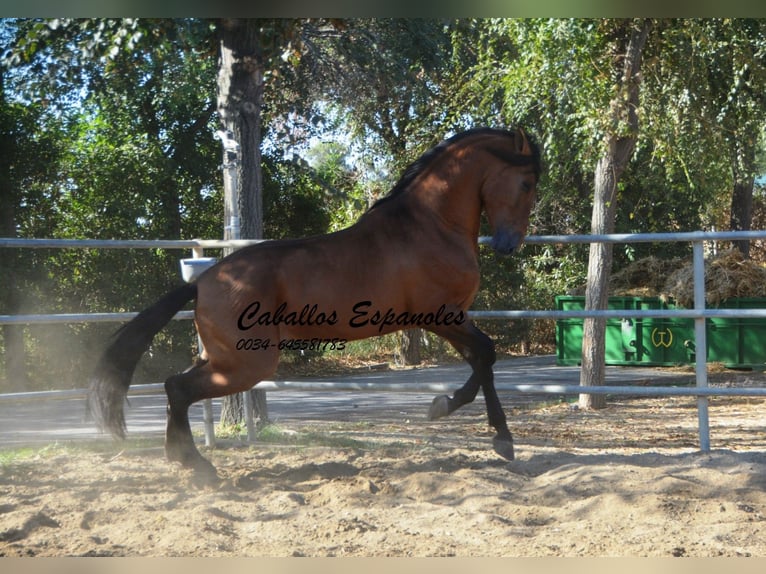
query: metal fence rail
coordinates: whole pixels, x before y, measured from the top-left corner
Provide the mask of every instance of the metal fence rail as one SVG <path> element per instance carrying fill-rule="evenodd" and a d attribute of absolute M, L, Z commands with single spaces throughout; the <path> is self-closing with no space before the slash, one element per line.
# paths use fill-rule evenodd
<path fill-rule="evenodd" d="M 154 248 L 169 249 L 194 249 L 239 248 L 267 241 L 267 239 L 211 240 L 194 239 L 186 240 L 128 240 L 17 238 L 0 238 L 0 248 L 83 248 L 116 249 Z M 668 233 L 591 234 L 549 235 L 531 235 L 525 238 L 525 243 L 534 244 L 644 243 L 681 242 L 691 243 L 697 241 L 708 242 L 742 240 L 766 240 L 766 230 L 748 231 L 703 231 Z M 478 239 L 481 244 L 491 243 L 491 237 L 483 236 Z"/>
<path fill-rule="evenodd" d="M 614 318 L 618 319 L 626 317 L 626 310 L 613 309 L 615 310 L 563 310 L 559 311 L 547 310 L 512 310 L 468 311 L 468 317 L 474 319 L 506 319 L 510 320 L 523 319 L 582 319 L 590 317 Z M 100 322 L 126 322 L 137 316 L 138 312 L 116 313 L 43 314 L 0 315 L 0 325 L 9 324 L 50 324 Z M 692 309 L 677 309 L 673 310 L 658 309 L 654 310 L 630 310 L 630 317 L 638 319 L 676 318 L 766 318 L 766 309 L 707 309 L 700 311 Z M 180 311 L 172 319 L 183 320 L 193 319 L 194 311 Z"/>
<path fill-rule="evenodd" d="M 258 383 L 258 389 L 270 392 L 291 391 L 320 391 L 420 393 L 430 392 L 439 393 L 450 393 L 460 388 L 461 383 L 405 383 L 360 382 L 346 381 L 339 382 L 315 381 L 273 381 L 265 380 Z M 587 393 L 596 394 L 644 396 L 727 397 L 737 396 L 756 397 L 766 397 L 766 388 L 754 387 L 739 388 L 731 387 L 709 387 L 705 388 L 670 386 L 656 387 L 648 386 L 604 385 L 590 388 Z M 13 404 L 33 402 L 41 400 L 61 400 L 86 399 L 87 389 L 69 389 L 57 391 L 37 391 L 0 394 L 0 404 Z M 583 388 L 578 385 L 554 384 L 523 384 L 495 383 L 497 391 L 533 394 L 577 395 L 583 393 Z M 165 393 L 164 383 L 133 385 L 128 392 L 128 396 L 141 396 Z"/>
<path fill-rule="evenodd" d="M 739 231 L 735 232 L 698 232 L 633 234 L 528 236 L 526 242 L 530 244 L 560 244 L 690 242 L 693 247 L 694 285 L 694 309 L 630 310 L 631 318 L 692 318 L 695 322 L 695 343 L 698 349 L 707 349 L 705 319 L 719 317 L 766 318 L 766 309 L 706 309 L 704 287 L 704 243 L 709 242 L 743 240 L 766 240 L 766 231 Z M 766 396 L 765 388 L 708 388 L 705 353 L 697 353 L 695 367 L 696 387 L 684 387 L 541 385 L 497 385 L 499 390 L 523 393 L 580 394 L 603 394 L 647 396 L 692 396 L 698 398 L 698 417 L 700 450 L 709 452 L 708 396 Z M 201 257 L 204 249 L 237 248 L 259 243 L 263 240 L 93 240 L 0 238 L 0 248 L 107 249 L 191 249 L 196 257 Z M 298 390 L 339 390 L 346 391 L 449 392 L 459 387 L 444 384 L 418 383 L 405 386 L 381 383 L 262 381 L 257 388 L 269 391 Z M 555 319 L 596 317 L 621 318 L 625 316 L 625 310 L 493 310 L 468 312 L 469 317 L 476 319 Z M 138 313 L 91 313 L 76 314 L 0 315 L 0 325 L 12 324 L 102 322 L 126 322 Z M 49 391 L 0 395 L 0 403 L 57 398 L 75 398 L 84 396 L 85 390 Z M 164 385 L 138 385 L 130 390 L 132 394 L 164 393 Z M 212 418 L 206 416 L 206 441 L 212 436 Z M 181 311 L 173 319 L 191 319 L 193 311 Z M 489 243 L 490 237 L 480 237 L 479 243 Z"/>

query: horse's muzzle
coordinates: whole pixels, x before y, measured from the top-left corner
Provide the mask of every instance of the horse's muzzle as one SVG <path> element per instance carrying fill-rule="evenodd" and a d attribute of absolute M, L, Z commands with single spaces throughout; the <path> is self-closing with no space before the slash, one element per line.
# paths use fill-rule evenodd
<path fill-rule="evenodd" d="M 493 249 L 497 252 L 504 255 L 509 255 L 518 249 L 521 245 L 524 238 L 523 234 L 513 230 L 505 229 L 498 229 L 493 236 L 490 244 Z"/>

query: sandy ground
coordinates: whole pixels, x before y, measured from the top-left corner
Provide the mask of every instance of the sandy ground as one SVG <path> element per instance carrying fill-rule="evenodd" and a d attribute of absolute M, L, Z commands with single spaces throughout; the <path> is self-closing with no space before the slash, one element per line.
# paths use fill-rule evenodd
<path fill-rule="evenodd" d="M 160 442 L 155 439 L 114 444 L 108 441 L 47 448 L 24 456 L 6 457 L 0 467 L 0 556 L 633 556 L 766 556 L 766 401 L 759 399 L 712 399 L 710 410 L 712 452 L 698 453 L 694 398 L 612 400 L 606 409 L 593 412 L 579 410 L 564 402 L 543 407 L 511 409 L 509 413 L 517 444 L 517 460 L 508 463 L 493 453 L 482 408 L 473 408 L 432 424 L 424 420 L 390 420 L 379 423 L 312 421 L 274 429 L 272 441 L 249 446 L 231 441 L 205 453 L 218 467 L 222 480 L 217 486 L 198 486 L 189 473 L 164 461 Z"/>

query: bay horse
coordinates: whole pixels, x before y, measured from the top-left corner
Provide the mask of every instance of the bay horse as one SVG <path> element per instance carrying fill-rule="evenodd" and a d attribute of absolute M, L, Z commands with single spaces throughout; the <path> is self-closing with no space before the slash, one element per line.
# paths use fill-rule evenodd
<path fill-rule="evenodd" d="M 168 378 L 164 385 L 168 399 L 165 450 L 167 458 L 203 474 L 217 476 L 214 466 L 198 452 L 192 436 L 188 415 L 190 405 L 201 400 L 247 391 L 275 372 L 281 349 L 338 349 L 347 342 L 419 326 L 447 340 L 473 368 L 469 380 L 451 396 L 436 396 L 428 412 L 431 420 L 446 416 L 474 399 L 482 388 L 489 422 L 496 431 L 493 441 L 494 450 L 506 459 L 513 460 L 513 439 L 493 383 L 494 343 L 465 316 L 479 288 L 478 239 L 482 210 L 486 214 L 492 233 L 491 247 L 503 255 L 518 250 L 525 236 L 541 170 L 539 149 L 522 130 L 479 128 L 459 133 L 429 150 L 409 166 L 390 193 L 372 205 L 354 225 L 334 233 L 299 239 L 268 241 L 233 252 L 200 275 L 197 281 L 174 289 L 114 333 L 89 382 L 88 409 L 99 426 L 122 439 L 126 431 L 123 407 L 135 367 L 155 336 L 188 301 L 196 300 L 195 323 L 205 351 L 191 369 Z"/>

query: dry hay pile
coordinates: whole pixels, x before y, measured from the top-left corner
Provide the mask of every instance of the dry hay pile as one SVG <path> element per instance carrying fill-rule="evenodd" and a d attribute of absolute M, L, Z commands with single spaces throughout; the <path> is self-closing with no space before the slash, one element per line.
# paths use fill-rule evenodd
<path fill-rule="evenodd" d="M 685 260 L 679 258 L 667 260 L 658 258 L 654 256 L 649 256 L 633 262 L 610 276 L 609 292 L 611 296 L 634 297 L 661 297 L 664 291 L 667 277 L 686 264 Z M 585 284 L 568 291 L 568 295 L 579 296 L 585 295 Z"/>
<path fill-rule="evenodd" d="M 692 308 L 694 304 L 694 294 L 693 265 L 691 259 L 673 259 L 665 260 L 652 256 L 638 260 L 613 274 L 610 280 L 610 295 L 619 296 L 656 297 L 683 307 Z M 736 297 L 766 297 L 766 265 L 744 258 L 738 249 L 730 249 L 706 261 L 705 268 L 705 281 L 706 305 L 715 306 L 728 299 Z"/>
<path fill-rule="evenodd" d="M 649 256 L 636 261 L 612 275 L 610 279 L 610 293 L 617 296 L 662 297 L 668 277 L 675 273 L 687 263 L 681 258 L 669 259 L 661 259 L 654 256 Z"/>
<path fill-rule="evenodd" d="M 705 284 L 706 304 L 712 306 L 718 305 L 725 300 L 736 297 L 766 297 L 766 266 L 744 258 L 739 250 L 733 248 L 706 262 L 705 269 Z M 670 298 L 683 307 L 694 307 L 694 296 L 693 265 L 688 263 L 668 277 L 662 296 Z"/>

